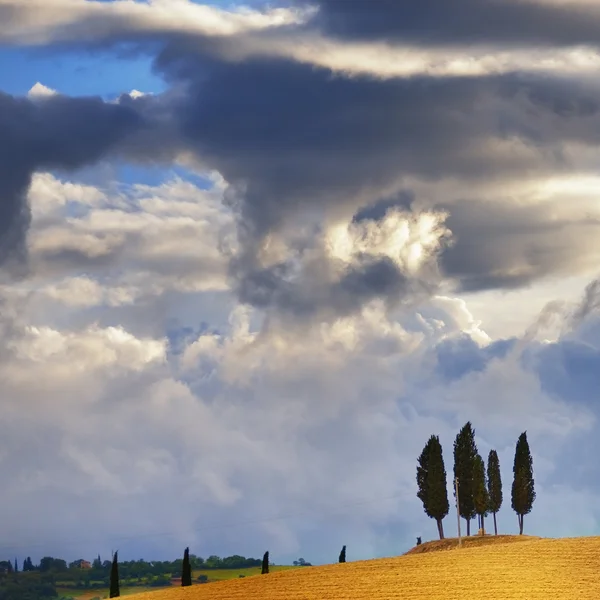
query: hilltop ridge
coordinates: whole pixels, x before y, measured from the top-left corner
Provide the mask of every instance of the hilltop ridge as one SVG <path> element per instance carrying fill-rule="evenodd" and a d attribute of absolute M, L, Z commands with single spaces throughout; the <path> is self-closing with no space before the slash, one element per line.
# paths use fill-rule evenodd
<path fill-rule="evenodd" d="M 538 536 L 522 535 L 497 535 L 487 534 L 484 536 L 471 536 L 462 538 L 462 548 L 468 548 L 528 541 L 545 539 Z M 452 550 L 458 549 L 458 536 L 451 538 L 446 538 L 442 540 L 435 540 L 424 542 L 420 545 L 414 546 L 403 555 Z"/>

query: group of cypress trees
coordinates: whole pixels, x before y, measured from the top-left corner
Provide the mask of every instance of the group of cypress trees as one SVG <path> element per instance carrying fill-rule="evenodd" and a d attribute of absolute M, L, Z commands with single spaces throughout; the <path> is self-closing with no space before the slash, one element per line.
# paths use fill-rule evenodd
<path fill-rule="evenodd" d="M 477 515 L 479 527 L 485 530 L 484 518 L 491 513 L 494 519 L 494 531 L 497 536 L 496 514 L 502 505 L 503 499 L 499 460 L 496 450 L 489 450 L 487 469 L 475 443 L 475 431 L 468 421 L 459 432 L 454 442 L 454 479 L 458 484 L 459 515 L 467 521 L 467 536 L 470 536 L 470 521 Z M 449 512 L 446 471 L 439 436 L 431 435 L 418 459 L 417 472 L 418 498 L 422 501 L 425 513 L 436 521 L 440 539 L 444 539 L 443 520 Z M 514 477 L 512 488 L 512 508 L 517 513 L 519 525 L 519 534 L 523 534 L 523 517 L 531 511 L 535 497 L 532 460 L 526 433 L 524 432 L 519 436 L 516 447 L 513 471 Z M 453 484 L 454 495 L 456 499 L 456 488 Z"/>

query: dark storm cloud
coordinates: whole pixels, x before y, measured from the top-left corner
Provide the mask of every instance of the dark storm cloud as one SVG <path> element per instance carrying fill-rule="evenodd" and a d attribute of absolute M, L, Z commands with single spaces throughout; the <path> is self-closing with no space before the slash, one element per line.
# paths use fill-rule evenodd
<path fill-rule="evenodd" d="M 26 196 L 32 173 L 38 169 L 74 169 L 97 161 L 122 138 L 136 129 L 141 123 L 140 116 L 130 108 L 104 102 L 98 98 L 71 98 L 58 96 L 36 101 L 0 93 L 0 266 L 13 258 L 22 258 L 25 250 L 25 239 L 31 218 Z"/>
<path fill-rule="evenodd" d="M 280 59 L 254 59 L 239 63 L 225 63 L 194 54 L 188 42 L 170 43 L 156 59 L 155 68 L 173 81 L 186 81 L 186 93 L 177 97 L 170 106 L 170 117 L 182 148 L 191 149 L 206 164 L 220 171 L 230 184 L 228 199 L 241 207 L 241 233 L 248 256 L 239 263 L 236 273 L 242 298 L 261 307 L 277 300 L 290 307 L 292 291 L 281 267 L 259 270 L 254 259 L 264 236 L 278 230 L 300 210 L 329 208 L 357 214 L 355 219 L 380 218 L 391 204 L 409 205 L 411 191 L 392 199 L 385 189 L 406 175 L 434 181 L 444 177 L 491 183 L 514 177 L 568 172 L 572 167 L 561 153 L 565 141 L 596 145 L 600 139 L 596 85 L 590 83 L 520 74 L 474 78 L 416 78 L 380 81 L 365 77 L 333 77 L 329 71 Z M 449 202 L 450 226 L 458 241 L 442 259 L 448 275 L 458 278 L 465 290 L 521 286 L 566 265 L 575 254 L 567 244 L 582 232 L 571 224 L 548 224 L 536 210 L 513 204 L 507 211 L 493 203 L 465 204 Z M 525 155 L 498 148 L 498 143 L 516 140 L 529 150 Z M 539 243 L 529 250 L 528 230 L 539 236 Z M 557 231 L 566 244 L 552 249 L 552 240 Z M 518 240 L 516 247 L 505 243 L 507 236 Z M 373 198 L 364 207 L 364 195 Z M 522 235 L 510 237 L 515 229 Z"/>
<path fill-rule="evenodd" d="M 338 37 L 360 40 L 379 40 L 400 41 L 431 46 L 439 45 L 496 44 L 564 46 L 582 44 L 598 44 L 600 40 L 600 11 L 590 3 L 587 7 L 566 2 L 553 5 L 533 1 L 503 0 L 319 0 L 302 3 L 321 6 L 316 21 L 324 31 Z"/>
<path fill-rule="evenodd" d="M 242 63 L 220 63 L 178 54 L 172 46 L 155 61 L 158 71 L 183 76 L 189 82 L 188 94 L 175 100 L 171 111 L 185 145 L 222 172 L 227 180 L 243 191 L 246 216 L 252 219 L 261 232 L 298 206 L 352 201 L 352 195 L 374 187 L 384 188 L 402 175 L 415 175 L 430 179 L 452 176 L 483 180 L 531 172 L 532 167 L 542 172 L 568 166 L 539 147 L 572 140 L 596 145 L 600 139 L 600 125 L 596 87 L 567 80 L 515 75 L 475 78 L 420 78 L 380 81 L 364 77 L 332 77 L 329 71 L 282 60 L 253 60 Z M 532 150 L 540 153 L 529 161 L 497 153 L 485 144 L 516 137 L 531 143 Z"/>
<path fill-rule="evenodd" d="M 371 300 L 378 298 L 389 299 L 391 303 L 401 298 L 415 287 L 388 257 L 365 256 L 358 260 L 358 264 L 348 267 L 341 277 L 333 279 L 314 273 L 312 277 L 305 277 L 297 281 L 291 281 L 285 278 L 288 270 L 284 264 L 273 268 L 239 271 L 238 293 L 241 301 L 263 309 L 275 307 L 283 313 L 294 317 L 343 316 L 353 313 Z"/>
<path fill-rule="evenodd" d="M 261 307 L 274 303 L 291 307 L 290 285 L 285 272 L 290 266 L 262 269 L 256 258 L 268 233 L 280 231 L 299 211 L 330 210 L 360 219 L 379 219 L 392 204 L 410 205 L 411 191 L 395 196 L 390 191 L 404 175 L 434 181 L 446 177 L 490 183 L 513 177 L 568 172 L 572 167 L 561 153 L 565 141 L 594 145 L 600 141 L 597 93 L 595 84 L 517 74 L 472 78 L 421 78 L 378 80 L 367 77 L 333 77 L 329 71 L 281 59 L 255 59 L 242 62 L 220 62 L 205 46 L 206 40 L 195 46 L 186 36 L 171 40 L 158 55 L 154 66 L 174 87 L 166 94 L 135 99 L 123 96 L 118 105 L 106 105 L 98 100 L 52 99 L 37 103 L 5 97 L 0 136 L 7 157 L 2 167 L 9 174 L 4 178 L 3 209 L 11 212 L 3 222 L 22 225 L 5 227 L 0 238 L 8 249 L 21 240 L 29 217 L 22 199 L 31 173 L 36 168 L 74 168 L 93 161 L 119 142 L 119 149 L 132 160 L 169 163 L 179 151 L 192 151 L 204 166 L 218 170 L 230 184 L 226 199 L 241 208 L 240 235 L 245 254 L 232 269 L 241 297 Z M 566 233 L 561 248 L 548 247 L 557 227 L 575 238 L 582 232 L 571 225 L 550 225 L 528 208 L 512 206 L 510 215 L 492 203 L 467 205 L 449 198 L 450 227 L 458 239 L 442 260 L 447 274 L 458 279 L 464 289 L 520 286 L 562 267 L 573 258 Z M 307 297 L 345 306 L 339 294 L 357 294 L 351 284 L 359 276 L 354 272 L 348 281 L 335 283 L 326 278 L 302 283 L 316 287 Z M 512 222 L 526 222 L 541 238 L 531 251 L 520 236 L 518 245 L 504 244 L 505 235 L 518 226 Z M 525 156 L 499 148 L 498 143 L 517 140 L 529 149 Z M 374 287 L 374 295 L 396 294 L 405 287 L 392 283 Z M 392 278 L 382 265 L 373 281 L 401 281 L 404 275 L 398 271 Z M 369 267 L 357 266 L 366 282 L 371 279 L 376 259 L 369 257 Z M 324 282 L 338 287 L 323 291 Z M 493 225 L 499 216 L 502 226 Z M 526 226 L 519 229 L 526 238 Z"/>
<path fill-rule="evenodd" d="M 504 358 L 514 345 L 515 339 L 501 339 L 481 348 L 469 335 L 464 334 L 459 337 L 445 340 L 439 343 L 434 349 L 437 361 L 437 371 L 445 382 L 456 381 L 469 373 L 484 371 L 490 361 L 496 358 Z"/>
<path fill-rule="evenodd" d="M 561 219 L 538 205 L 520 205 L 508 199 L 504 202 L 494 201 L 458 201 L 446 207 L 450 213 L 446 223 L 454 236 L 454 243 L 445 250 L 441 259 L 441 267 L 447 275 L 456 279 L 463 291 L 474 291 L 490 289 L 514 289 L 528 285 L 538 279 L 555 273 L 570 274 L 580 265 L 586 265 L 588 249 L 600 233 L 600 221 L 585 217 Z"/>
<path fill-rule="evenodd" d="M 572 315 L 570 324 L 572 328 L 576 328 L 590 315 L 596 313 L 600 307 L 600 279 L 596 278 L 587 285 L 582 299 L 577 308 Z"/>
<path fill-rule="evenodd" d="M 352 219 L 354 223 L 358 223 L 367 220 L 381 221 L 390 209 L 399 208 L 404 210 L 409 209 L 415 198 L 414 194 L 408 191 L 402 191 L 395 194 L 390 198 L 383 198 L 374 202 L 371 204 L 360 208 L 354 215 Z"/>

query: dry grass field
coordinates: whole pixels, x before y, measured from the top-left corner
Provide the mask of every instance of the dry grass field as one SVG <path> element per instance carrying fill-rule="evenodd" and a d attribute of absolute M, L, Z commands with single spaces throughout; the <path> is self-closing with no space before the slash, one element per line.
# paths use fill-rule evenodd
<path fill-rule="evenodd" d="M 494 541 L 491 537 L 448 551 L 443 551 L 447 546 L 440 544 L 437 551 L 410 552 L 398 557 L 305 568 L 241 579 L 183 588 L 176 588 L 133 595 L 130 600 L 435 600 L 598 600 L 600 596 L 600 537 L 549 539 L 513 536 L 500 536 Z"/>

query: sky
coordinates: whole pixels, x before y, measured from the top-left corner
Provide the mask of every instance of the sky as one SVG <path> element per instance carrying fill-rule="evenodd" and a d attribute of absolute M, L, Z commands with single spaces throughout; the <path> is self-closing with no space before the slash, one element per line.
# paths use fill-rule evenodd
<path fill-rule="evenodd" d="M 481 456 L 498 451 L 505 499 L 497 518 L 500 533 L 519 533 L 510 498 L 515 443 L 525 430 L 531 447 L 537 496 L 524 533 L 551 537 L 600 535 L 599 396 L 600 384 L 600 157 L 596 151 L 600 140 L 600 8 L 593 0 L 422 0 L 418 3 L 377 0 L 247 3 L 176 0 L 0 0 L 0 513 L 3 517 L 0 557 L 108 558 L 116 548 L 122 560 L 173 560 L 188 546 L 198 556 L 242 554 L 288 565 L 300 557 L 315 564 L 335 562 L 343 544 L 350 560 L 397 555 L 438 534 L 416 495 L 416 460 L 431 434 L 439 435 L 444 454 L 451 509 L 444 522 L 446 535 L 457 535 L 452 492 L 453 442 L 460 428 L 471 420 Z"/>

